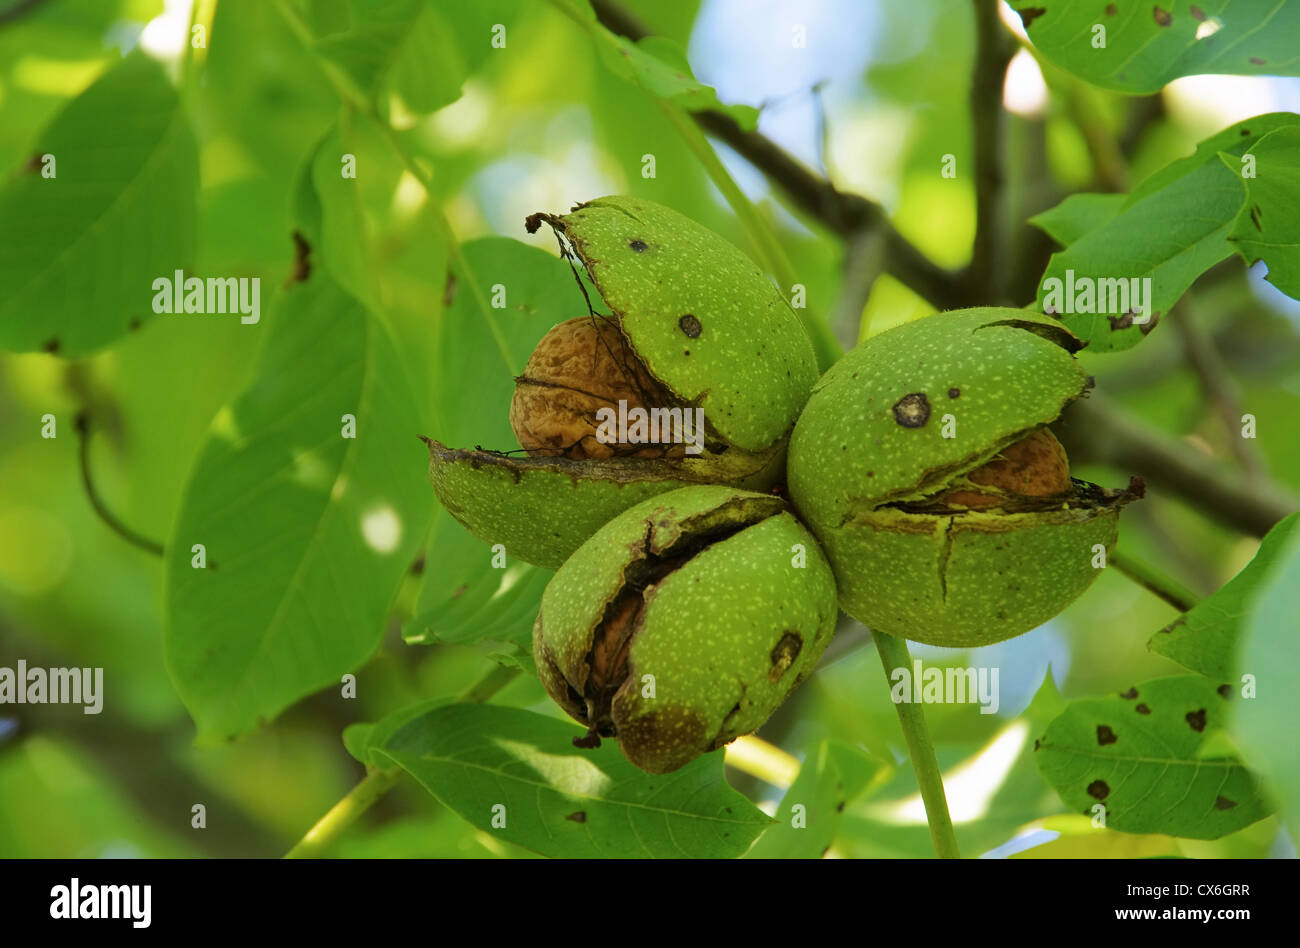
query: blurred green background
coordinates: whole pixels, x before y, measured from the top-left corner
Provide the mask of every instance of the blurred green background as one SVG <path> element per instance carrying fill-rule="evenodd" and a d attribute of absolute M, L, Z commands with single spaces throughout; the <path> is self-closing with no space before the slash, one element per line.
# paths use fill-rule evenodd
<path fill-rule="evenodd" d="M 104 713 L 87 717 L 77 707 L 0 706 L 0 853 L 3 857 L 281 855 L 363 772 L 341 745 L 341 728 L 471 684 L 489 667 L 480 648 L 404 645 L 396 616 L 352 701 L 327 688 L 249 737 L 201 748 L 162 659 L 161 560 L 127 544 L 94 514 L 81 480 L 73 416 L 87 410 L 96 422 L 90 462 L 108 506 L 143 536 L 168 538 L 191 466 L 215 413 L 246 385 L 258 350 L 237 320 L 157 320 L 90 358 L 0 354 L 0 664 L 104 667 Z M 759 130 L 837 186 L 879 200 L 900 232 L 944 267 L 969 262 L 976 209 L 970 174 L 939 175 L 943 154 L 969 168 L 972 151 L 967 97 L 974 43 L 969 5 L 948 0 L 624 0 L 644 25 L 684 46 L 695 74 L 725 101 L 763 107 Z M 585 33 L 545 2 L 512 3 L 508 54 L 482 58 L 456 101 L 428 114 L 393 92 L 385 113 L 431 167 L 435 194 L 459 240 L 502 234 L 556 253 L 552 235 L 524 233 L 525 215 L 616 192 L 673 205 L 747 248 L 747 235 L 699 163 L 648 94 L 606 72 Z M 1065 697 L 1122 690 L 1133 682 L 1182 670 L 1145 646 L 1176 611 L 1110 569 L 1064 614 L 1028 635 L 973 653 L 916 646 L 924 661 L 1000 667 L 1002 700 L 996 716 L 965 706 L 927 706 L 965 854 L 1295 856 L 1275 817 L 1214 843 L 1082 832 L 1024 753 L 1035 735 L 1021 715 L 1049 672 Z M 339 116 L 336 95 L 272 2 L 220 0 L 202 79 L 188 104 L 200 148 L 199 249 L 193 272 L 262 277 L 264 313 L 293 267 L 291 193 L 305 154 Z M 1131 185 L 1235 120 L 1300 104 L 1300 81 L 1197 76 L 1149 98 L 1126 99 L 1041 70 L 1024 54 L 1007 73 L 1008 192 L 1018 258 L 999 262 L 1011 273 L 1045 259 L 1052 246 L 1023 220 L 1075 191 Z M 54 0 L 0 26 L 0 173 L 17 173 L 41 129 L 110 65 L 137 46 L 174 65 L 189 33 L 190 3 L 141 0 Z M 1199 339 L 1209 341 L 1259 430 L 1250 464 L 1288 489 L 1300 490 L 1300 309 L 1233 258 L 1205 275 L 1191 294 Z M 742 157 L 718 143 L 719 157 L 777 232 L 815 312 L 847 343 L 935 309 L 886 273 L 865 284 L 843 241 L 797 211 Z M 1167 324 L 1127 353 L 1079 356 L 1113 402 L 1217 462 L 1237 463 L 1230 432 L 1187 360 L 1188 335 Z M 817 740 L 833 736 L 901 761 L 902 741 L 875 650 L 849 627 L 831 661 L 760 732 L 798 758 Z M 1251 559 L 1258 542 L 1159 492 L 1126 513 L 1121 543 L 1201 595 L 1213 591 Z M 405 780 L 337 843 L 335 855 L 509 857 L 532 855 L 473 828 Z M 374 233 L 372 252 L 392 263 L 393 308 L 418 315 L 443 293 L 444 269 L 424 266 L 410 232 L 425 197 L 378 142 L 369 142 L 358 184 Z M 931 852 L 911 770 L 902 765 L 882 790 L 847 814 L 832 855 L 927 855 Z M 520 677 L 495 700 L 555 714 L 538 683 Z M 770 810 L 783 789 L 729 769 L 731 783 Z M 1133 473 L 1083 462 L 1075 475 L 1110 486 Z M 794 24 L 818 39 L 812 50 L 791 48 Z M 431 413 L 479 410 L 470 391 L 464 405 L 425 406 Z M 43 414 L 57 415 L 59 437 L 40 438 Z M 190 828 L 192 805 L 207 807 L 207 830 Z M 657 177 L 642 178 L 642 155 L 656 155 Z M 433 3 L 438 13 L 454 19 L 459 4 Z M 409 464 L 424 464 L 415 440 Z"/>

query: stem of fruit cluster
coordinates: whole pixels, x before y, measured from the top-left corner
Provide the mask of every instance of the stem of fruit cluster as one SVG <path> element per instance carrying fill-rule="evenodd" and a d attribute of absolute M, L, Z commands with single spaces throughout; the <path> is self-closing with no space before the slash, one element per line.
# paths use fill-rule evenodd
<path fill-rule="evenodd" d="M 329 851 L 340 836 L 371 806 L 395 785 L 402 771 L 396 769 L 390 770 L 368 769 L 367 775 L 317 822 L 283 858 L 317 858 Z M 497 666 L 464 691 L 458 700 L 465 703 L 482 703 L 491 699 L 520 674 L 519 669 Z"/>
<path fill-rule="evenodd" d="M 1138 558 L 1127 555 L 1118 550 L 1113 550 L 1109 555 L 1109 562 L 1113 565 L 1125 576 L 1182 612 L 1188 612 L 1199 602 L 1199 598 L 1175 580 L 1159 572 L 1153 567 Z"/>
<path fill-rule="evenodd" d="M 895 705 L 925 808 L 935 853 L 941 858 L 960 858 L 959 852 L 947 803 L 940 769 L 921 703 L 897 702 Z M 873 632 L 873 637 L 883 664 L 887 682 L 896 668 L 911 669 L 912 660 L 905 640 L 888 634 Z"/>

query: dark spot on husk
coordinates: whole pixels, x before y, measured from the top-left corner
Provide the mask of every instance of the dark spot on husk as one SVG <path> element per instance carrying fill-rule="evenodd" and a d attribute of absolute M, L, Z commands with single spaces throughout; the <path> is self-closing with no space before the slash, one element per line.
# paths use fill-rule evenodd
<path fill-rule="evenodd" d="M 1232 695 L 1232 686 L 1227 684 L 1223 684 L 1216 689 L 1218 694 L 1225 700 L 1229 700 Z"/>
<path fill-rule="evenodd" d="M 1115 743 L 1118 739 L 1116 733 L 1108 726 L 1100 724 L 1097 728 L 1097 734 L 1098 744 L 1102 746 Z"/>
<path fill-rule="evenodd" d="M 644 252 L 647 248 L 647 244 L 643 241 L 639 239 L 633 239 L 628 243 L 629 248 L 638 253 Z"/>
<path fill-rule="evenodd" d="M 1039 17 L 1046 13 L 1045 7 L 1027 7 L 1015 10 L 1021 17 L 1024 28 L 1028 29 L 1032 22 Z"/>
<path fill-rule="evenodd" d="M 1236 802 L 1222 796 L 1217 796 L 1214 805 L 1217 810 L 1226 810 L 1234 808 L 1237 804 Z"/>
<path fill-rule="evenodd" d="M 1135 712 L 1146 715 L 1151 715 L 1151 709 L 1144 702 L 1135 706 Z"/>
<path fill-rule="evenodd" d="M 1110 789 L 1104 781 L 1100 780 L 1094 780 L 1087 788 L 1087 793 L 1096 799 L 1103 800 L 1108 796 Z"/>
<path fill-rule="evenodd" d="M 579 823 L 585 823 L 587 819 L 587 815 L 585 811 L 580 810 L 569 814 L 564 818 L 568 821 Z"/>
<path fill-rule="evenodd" d="M 923 426 L 927 423 L 931 413 L 931 409 L 927 396 L 923 393 L 912 393 L 906 395 L 893 406 L 893 412 L 897 423 L 901 426 L 909 428 L 918 428 Z"/>
<path fill-rule="evenodd" d="M 801 651 L 803 644 L 803 640 L 797 633 L 787 630 L 772 650 L 770 654 L 771 667 L 768 674 L 769 681 L 775 682 L 781 678 L 794 662 Z"/>
<path fill-rule="evenodd" d="M 1184 717 L 1193 730 L 1200 732 L 1204 731 L 1206 724 L 1206 710 L 1202 708 L 1192 712 L 1188 712 Z"/>
<path fill-rule="evenodd" d="M 948 391 L 948 397 L 951 399 L 955 399 L 959 397 L 961 393 L 960 388 L 956 387 L 951 387 Z"/>
<path fill-rule="evenodd" d="M 1171 13 L 1162 9 L 1158 6 L 1153 6 L 1153 17 L 1156 23 L 1162 27 L 1167 27 L 1171 25 L 1173 19 Z"/>
<path fill-rule="evenodd" d="M 1120 697 L 1125 699 L 1132 700 L 1136 699 L 1139 695 L 1139 693 L 1135 687 L 1132 687 L 1124 692 L 1120 693 Z"/>
<path fill-rule="evenodd" d="M 693 339 L 698 338 L 702 331 L 702 325 L 699 319 L 693 314 L 685 314 L 679 318 L 679 326 L 684 334 L 689 338 Z"/>

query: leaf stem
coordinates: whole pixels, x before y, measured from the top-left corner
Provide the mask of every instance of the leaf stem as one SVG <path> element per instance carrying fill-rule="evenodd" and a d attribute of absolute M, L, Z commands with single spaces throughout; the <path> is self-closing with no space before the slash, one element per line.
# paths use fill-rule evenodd
<path fill-rule="evenodd" d="M 895 705 L 927 815 L 932 841 L 936 854 L 941 858 L 960 858 L 959 852 L 948 808 L 940 769 L 921 705 L 913 702 L 897 702 Z M 873 637 L 883 664 L 887 682 L 896 668 L 910 669 L 912 663 L 906 640 L 888 634 L 873 632 Z"/>
<path fill-rule="evenodd" d="M 1188 590 L 1179 583 L 1138 558 L 1127 555 L 1116 549 L 1109 553 L 1109 563 L 1114 566 L 1124 575 L 1138 585 L 1143 587 L 1175 608 L 1183 612 L 1189 611 L 1200 601 L 1198 596 Z"/>
<path fill-rule="evenodd" d="M 285 856 L 286 859 L 317 858 L 327 851 L 344 831 L 356 821 L 372 804 L 386 793 L 397 781 L 400 771 L 375 769 L 370 771 L 364 779 L 326 813 Z"/>
<path fill-rule="evenodd" d="M 365 778 L 313 825 L 283 858 L 318 858 L 329 850 L 341 835 L 372 805 L 394 786 L 403 771 L 370 769 Z M 482 703 L 491 699 L 520 674 L 519 669 L 495 665 L 488 673 L 464 691 L 458 700 L 465 703 Z"/>
<path fill-rule="evenodd" d="M 89 419 L 87 412 L 83 411 L 76 416 L 74 425 L 79 438 L 79 464 L 82 481 L 91 506 L 102 521 L 112 530 L 129 543 L 145 551 L 160 557 L 164 556 L 164 548 L 162 544 L 135 531 L 108 509 L 97 489 L 92 476 L 89 455 L 89 444 L 90 440 Z"/>

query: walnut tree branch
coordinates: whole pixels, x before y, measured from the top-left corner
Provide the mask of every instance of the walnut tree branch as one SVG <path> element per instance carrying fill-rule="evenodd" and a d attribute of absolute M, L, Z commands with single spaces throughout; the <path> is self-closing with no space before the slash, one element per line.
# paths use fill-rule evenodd
<path fill-rule="evenodd" d="M 1014 41 L 1002 28 L 998 11 L 1000 0 L 973 0 L 977 41 L 969 98 L 972 123 L 974 172 L 976 197 L 976 227 L 971 262 L 965 274 L 974 301 L 985 304 L 1004 303 L 1005 283 L 1004 274 L 1008 266 L 1005 253 L 1006 230 L 1004 199 L 1004 161 L 1005 141 L 1003 87 L 1007 66 L 1016 48 Z"/>
<path fill-rule="evenodd" d="M 889 221 L 882 207 L 861 195 L 841 191 L 762 133 L 745 131 L 728 113 L 707 110 L 691 113 L 694 119 L 706 132 L 730 146 L 775 183 L 795 207 L 844 239 L 868 228 L 879 230 L 884 240 L 886 269 L 909 288 L 941 309 L 957 308 L 969 303 L 960 275 L 940 267 L 899 233 Z M 599 21 L 611 31 L 635 41 L 651 35 L 643 23 L 614 0 L 592 0 Z"/>

